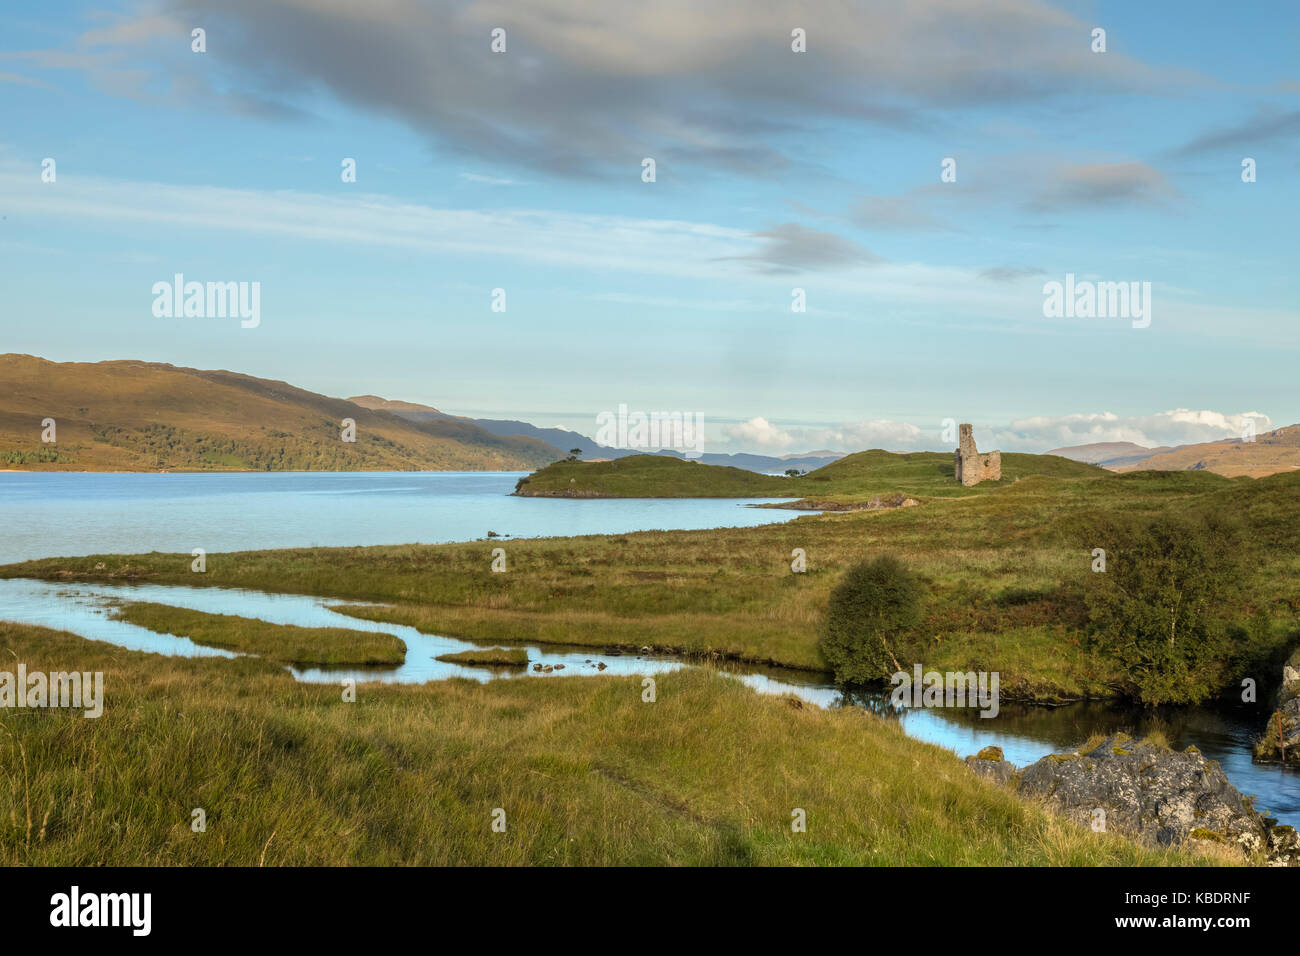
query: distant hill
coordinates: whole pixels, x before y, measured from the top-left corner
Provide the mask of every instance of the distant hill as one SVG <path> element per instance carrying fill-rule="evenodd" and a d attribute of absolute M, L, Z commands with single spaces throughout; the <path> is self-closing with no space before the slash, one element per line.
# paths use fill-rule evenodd
<path fill-rule="evenodd" d="M 1163 451 L 1171 450 L 1169 445 L 1158 448 L 1151 448 L 1131 442 L 1099 442 L 1095 443 L 1053 449 L 1045 454 L 1053 455 L 1091 464 L 1105 465 L 1110 462 L 1119 461 L 1135 461 Z"/>
<path fill-rule="evenodd" d="M 158 470 L 530 470 L 560 457 L 558 450 L 534 438 L 499 436 L 460 420 L 418 422 L 274 381 L 223 371 L 202 370 L 129 360 L 92 363 L 57 363 L 26 355 L 0 354 L 0 468 L 55 471 Z M 356 422 L 356 442 L 341 441 L 341 421 L 349 417 Z M 56 443 L 42 443 L 42 419 L 56 420 Z"/>
<path fill-rule="evenodd" d="M 1097 443 L 1057 449 L 1049 453 L 1074 460 L 1092 463 L 1116 471 L 1155 470 L 1171 471 L 1186 470 L 1205 470 L 1229 477 L 1262 477 L 1276 473 L 1300 469 L 1300 425 L 1292 425 L 1257 436 L 1253 442 L 1231 439 L 1203 443 L 1148 448 L 1128 442 Z"/>
<path fill-rule="evenodd" d="M 846 456 L 805 476 L 793 478 L 755 474 L 742 469 L 708 465 L 652 455 L 633 456 L 606 462 L 558 461 L 521 480 L 515 492 L 522 496 L 587 498 L 608 497 L 783 497 L 816 499 L 833 497 L 836 502 L 861 502 L 877 496 L 896 494 L 950 497 L 987 493 L 1029 476 L 1079 478 L 1115 476 L 1100 468 L 1060 457 L 1010 453 L 1002 454 L 1002 480 L 964 488 L 955 479 L 952 453 L 920 452 L 903 454 L 872 450 Z"/>
<path fill-rule="evenodd" d="M 1300 425 L 1292 425 L 1261 434 L 1250 442 L 1235 439 L 1179 446 L 1156 453 L 1135 462 L 1115 463 L 1107 466 L 1119 471 L 1150 470 L 1203 470 L 1230 477 L 1247 476 L 1259 478 L 1281 472 L 1300 470 Z"/>
<path fill-rule="evenodd" d="M 502 436 L 522 435 L 539 439 L 567 453 L 576 448 L 581 450 L 580 459 L 617 459 L 646 453 L 645 451 L 616 448 L 599 444 L 589 437 L 567 429 L 538 427 L 523 421 L 477 419 L 450 415 L 430 406 L 384 399 L 373 395 L 353 396 L 348 400 L 368 408 L 386 410 L 413 421 L 454 420 L 469 422 L 494 434 Z M 778 457 L 743 453 L 737 454 L 705 453 L 698 459 L 701 463 L 735 467 L 751 471 L 780 473 L 792 467 L 810 471 L 843 457 L 842 453 L 821 451 L 804 454 L 794 454 Z M 681 458 L 680 453 L 670 450 L 659 450 L 651 454 Z"/>

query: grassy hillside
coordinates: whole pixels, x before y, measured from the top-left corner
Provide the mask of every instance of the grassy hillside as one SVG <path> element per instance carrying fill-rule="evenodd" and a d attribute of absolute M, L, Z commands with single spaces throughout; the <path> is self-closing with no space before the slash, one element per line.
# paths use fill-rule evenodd
<path fill-rule="evenodd" d="M 11 771 L 0 791 L 0 865 L 752 865 L 805 864 L 1098 866 L 1215 863 L 1221 859 L 1138 846 L 1116 835 L 1091 833 L 974 776 L 947 751 L 907 738 L 896 723 L 855 708 L 824 711 L 758 695 L 735 681 L 700 671 L 661 675 L 655 703 L 643 703 L 639 678 L 598 677 L 437 682 L 421 686 L 361 685 L 350 704 L 335 684 L 300 684 L 269 661 L 165 658 L 83 640 L 62 632 L 0 623 L 0 650 L 38 672 L 76 667 L 104 673 L 104 714 L 90 721 L 73 709 L 6 710 L 0 741 L 0 764 Z M 792 832 L 794 809 L 806 813 L 806 832 Z M 504 833 L 491 829 L 496 809 L 504 811 Z M 195 809 L 204 810 L 205 829 L 192 829 Z"/>
<path fill-rule="evenodd" d="M 605 462 L 556 461 L 521 481 L 516 493 L 527 497 L 756 497 L 833 498 L 838 501 L 854 501 L 891 493 L 936 497 L 953 497 L 989 493 L 1032 475 L 1065 478 L 1100 477 L 1107 474 L 1104 469 L 1054 456 L 1009 453 L 1002 456 L 1002 480 L 966 488 L 955 482 L 953 454 L 928 452 L 901 454 L 874 449 L 847 456 L 799 478 L 768 476 L 733 468 L 707 465 L 662 456 L 641 455 Z"/>
<path fill-rule="evenodd" d="M 491 543 L 361 548 L 293 549 L 208 556 L 207 574 L 192 574 L 189 554 L 103 555 L 35 561 L 0 568 L 0 576 L 214 585 L 324 595 L 396 605 L 345 609 L 359 616 L 410 624 L 423 630 L 509 645 L 527 641 L 669 649 L 825 670 L 817 641 L 830 590 L 853 562 L 885 553 L 895 554 L 923 579 L 927 593 L 917 638 L 895 650 L 901 659 L 941 670 L 998 670 L 1005 695 L 1041 699 L 1115 695 L 1124 686 L 1124 670 L 1090 646 L 1084 632 L 1092 546 L 1085 529 L 1096 516 L 1228 511 L 1242 519 L 1251 549 L 1252 581 L 1226 609 L 1252 632 L 1225 664 L 1225 674 L 1260 677 L 1260 660 L 1296 636 L 1300 605 L 1300 474 L 1234 480 L 1203 472 L 1102 474 L 1095 478 L 1029 477 L 983 494 L 928 499 L 919 506 L 888 511 L 803 516 L 792 522 L 760 527 L 509 541 L 507 574 L 491 572 Z M 791 573 L 794 548 L 806 551 L 807 573 Z"/>
<path fill-rule="evenodd" d="M 28 355 L 0 354 L 0 468 L 31 470 L 258 470 L 529 470 L 555 459 L 559 451 L 536 439 L 496 436 L 461 420 L 416 422 L 276 382 L 224 371 L 205 371 L 144 362 L 54 363 Z M 341 421 L 348 417 L 356 422 L 356 443 L 341 441 Z M 56 443 L 42 443 L 42 419 L 56 420 Z"/>
<path fill-rule="evenodd" d="M 751 497 L 792 495 L 787 480 L 733 467 L 707 465 L 675 458 L 652 455 L 636 455 L 614 460 L 589 462 L 560 460 L 549 465 L 520 481 L 516 493 L 522 496 L 553 497 Z"/>

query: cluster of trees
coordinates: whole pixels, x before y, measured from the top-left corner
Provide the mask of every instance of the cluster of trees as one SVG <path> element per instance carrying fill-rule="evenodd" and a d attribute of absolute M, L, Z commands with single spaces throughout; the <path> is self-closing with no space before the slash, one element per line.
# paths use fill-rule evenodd
<path fill-rule="evenodd" d="M 327 421 L 319 431 L 319 437 L 297 438 L 285 432 L 267 429 L 260 439 L 234 438 L 217 434 L 191 431 L 155 422 L 137 430 L 108 425 L 96 427 L 92 431 L 101 441 L 136 452 L 154 459 L 159 467 L 201 467 L 246 468 L 258 470 L 344 470 L 385 465 L 397 468 L 423 466 L 426 460 L 415 452 L 379 435 L 358 436 L 357 443 L 341 442 L 337 426 Z"/>
<path fill-rule="evenodd" d="M 12 450 L 0 452 L 0 462 L 13 465 L 24 465 L 40 463 L 69 463 L 75 460 L 65 454 L 61 454 L 58 449 L 48 446 L 42 446 L 36 449 L 29 451 Z"/>
<path fill-rule="evenodd" d="M 1238 623 L 1246 615 L 1249 603 L 1244 598 L 1246 539 L 1237 522 L 1221 514 L 1102 518 L 1089 525 L 1088 544 L 1106 549 L 1105 571 L 1089 575 L 1084 591 L 1091 648 L 1117 662 L 1131 695 L 1149 705 L 1200 702 L 1230 682 L 1253 634 Z M 895 654 L 898 647 L 911 647 L 921 620 L 925 589 L 922 581 L 894 557 L 886 555 L 850 567 L 830 595 L 820 646 L 838 681 L 850 685 L 882 680 L 901 668 Z M 1267 627 L 1266 617 L 1257 614 L 1255 627 Z"/>

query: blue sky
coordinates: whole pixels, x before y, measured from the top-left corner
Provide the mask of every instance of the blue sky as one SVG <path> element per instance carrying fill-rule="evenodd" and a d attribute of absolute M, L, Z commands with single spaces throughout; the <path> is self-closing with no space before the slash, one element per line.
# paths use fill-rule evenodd
<path fill-rule="evenodd" d="M 511 417 L 593 433 L 598 413 L 618 408 L 699 412 L 708 424 L 708 452 L 943 448 L 942 420 L 973 421 L 982 447 L 1035 450 L 1104 439 L 1156 444 L 1237 436 L 1247 415 L 1264 428 L 1300 422 L 1296 214 L 1300 204 L 1300 7 L 1292 2 L 1050 3 L 1039 0 L 932 0 L 860 4 L 557 0 L 525 3 L 309 0 L 161 1 L 115 5 L 52 2 L 0 12 L 0 273 L 4 288 L 2 349 L 67 361 L 136 358 L 271 377 L 332 395 L 374 393 L 483 417 Z M 151 286 L 180 272 L 189 280 L 261 282 L 261 322 L 254 330 L 220 318 L 155 318 Z M 1152 324 L 1139 329 L 1123 318 L 1044 318 L 1043 285 L 1069 273 L 1086 280 L 1151 282 Z M 807 53 L 790 50 L 793 28 L 807 30 Z M 956 159 L 957 182 L 939 181 L 944 158 Z M 506 29 L 506 52 L 490 51 L 492 28 Z M 1257 182 L 1241 182 L 1242 158 L 1256 160 Z M 191 52 L 192 28 L 206 30 L 206 53 Z M 357 182 L 341 181 L 343 158 L 357 160 Z M 656 158 L 656 182 L 642 182 L 642 158 Z M 506 289 L 506 312 L 491 311 L 492 289 Z M 792 289 L 805 290 L 807 312 L 791 312 Z M 56 182 L 41 182 L 43 158 L 56 160 Z M 1106 29 L 1106 53 L 1092 52 L 1094 27 Z"/>

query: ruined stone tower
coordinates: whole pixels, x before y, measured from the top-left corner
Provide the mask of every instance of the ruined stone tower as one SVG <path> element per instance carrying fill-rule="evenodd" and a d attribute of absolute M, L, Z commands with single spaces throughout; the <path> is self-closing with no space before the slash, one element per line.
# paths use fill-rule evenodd
<path fill-rule="evenodd" d="M 985 455 L 980 455 L 973 437 L 971 424 L 960 424 L 959 429 L 959 446 L 955 451 L 955 477 L 964 486 L 972 486 L 984 480 L 1001 480 L 1001 468 L 1000 451 L 993 451 Z"/>

